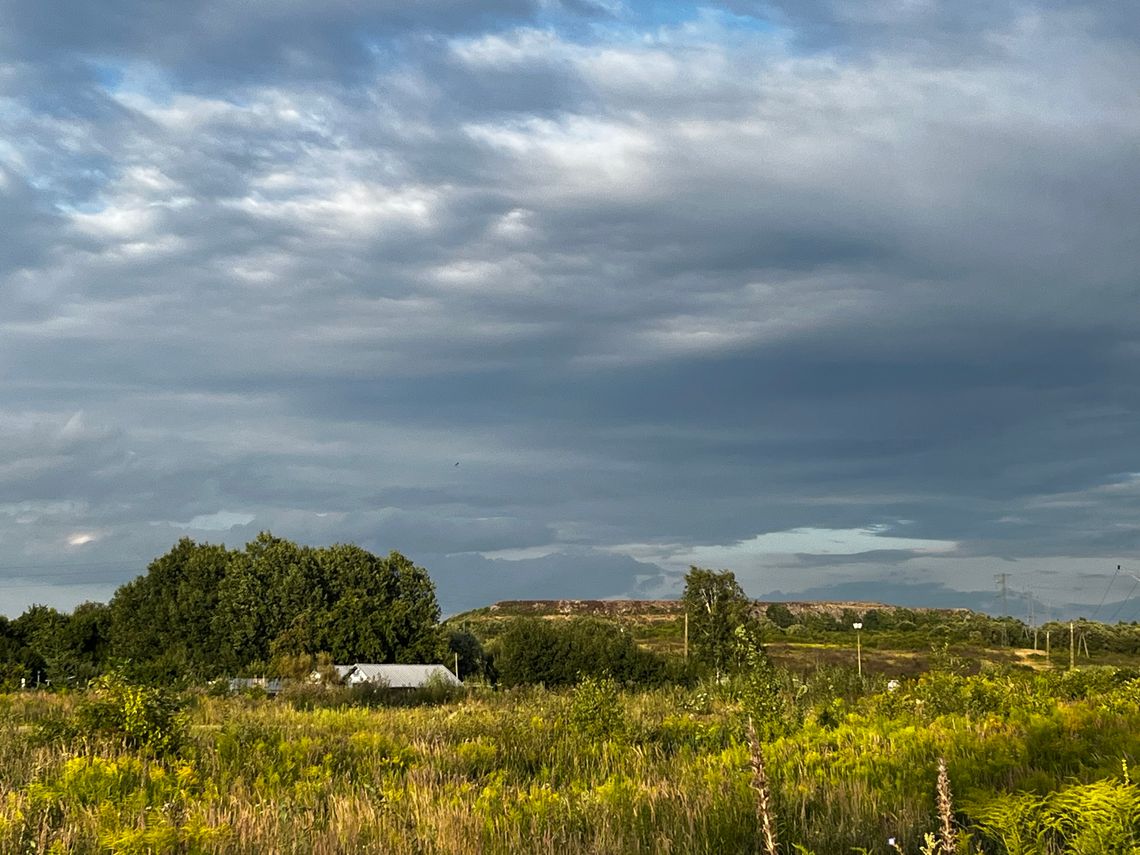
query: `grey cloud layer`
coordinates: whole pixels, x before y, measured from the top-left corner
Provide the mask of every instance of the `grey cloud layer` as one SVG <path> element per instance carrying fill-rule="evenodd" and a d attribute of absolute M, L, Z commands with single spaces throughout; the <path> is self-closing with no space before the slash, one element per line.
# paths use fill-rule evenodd
<path fill-rule="evenodd" d="M 707 14 L 686 25 L 559 30 L 523 4 L 368 7 L 181 5 L 162 18 L 121 3 L 97 23 L 8 2 L 0 85 L 0 358 L 3 376 L 0 501 L 0 566 L 90 567 L 92 580 L 125 578 L 113 559 L 161 552 L 180 531 L 166 523 L 227 510 L 255 518 L 222 536 L 236 543 L 261 527 L 320 543 L 337 538 L 435 556 L 523 548 L 588 549 L 577 558 L 632 586 L 633 575 L 587 550 L 629 543 L 724 544 L 794 527 L 851 528 L 906 519 L 908 535 L 959 541 L 962 556 L 1112 556 L 1136 548 L 1137 314 L 1140 52 L 1127 24 L 1107 33 L 1108 7 L 962 6 L 953 21 L 921 15 L 883 27 L 886 4 L 796 6 L 775 17 L 786 29 L 751 30 Z M 475 556 L 447 563 L 468 605 L 487 591 Z M 66 539 L 89 529 L 95 540 L 75 548 Z"/>

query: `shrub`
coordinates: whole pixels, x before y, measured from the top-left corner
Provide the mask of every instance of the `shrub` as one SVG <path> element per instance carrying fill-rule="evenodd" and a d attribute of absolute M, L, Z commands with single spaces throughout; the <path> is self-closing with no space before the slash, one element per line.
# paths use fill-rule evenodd
<path fill-rule="evenodd" d="M 575 689 L 571 701 L 569 713 L 570 722 L 575 730 L 590 739 L 612 739 L 621 737 L 626 731 L 628 724 L 617 684 L 611 677 L 585 677 Z"/>
<path fill-rule="evenodd" d="M 598 619 L 580 618 L 558 623 L 536 619 L 515 620 L 498 641 L 499 649 L 495 662 L 501 680 L 507 687 L 537 683 L 549 686 L 573 685 L 583 676 L 609 676 L 620 683 L 658 686 L 666 677 L 666 665 L 661 657 L 640 648 L 619 625 Z"/>
<path fill-rule="evenodd" d="M 119 673 L 112 673 L 96 679 L 77 711 L 78 722 L 87 730 L 121 740 L 127 747 L 147 749 L 157 754 L 168 754 L 178 750 L 185 736 L 187 722 L 175 697 L 157 688 L 132 685 Z"/>

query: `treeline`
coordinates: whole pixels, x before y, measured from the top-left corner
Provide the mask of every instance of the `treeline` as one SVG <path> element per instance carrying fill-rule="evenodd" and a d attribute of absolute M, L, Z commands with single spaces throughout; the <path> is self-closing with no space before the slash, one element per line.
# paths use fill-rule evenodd
<path fill-rule="evenodd" d="M 923 649 L 942 643 L 973 645 L 981 647 L 1032 647 L 1036 638 L 1037 646 L 1043 650 L 1049 633 L 1053 648 L 1068 645 L 1070 621 L 1052 621 L 1034 626 L 1012 616 L 994 616 L 967 610 L 921 610 L 897 607 L 859 611 L 848 608 L 837 614 L 807 610 L 793 610 L 783 603 L 771 603 L 758 614 L 762 627 L 768 637 L 782 637 L 792 641 L 826 641 L 838 634 L 854 635 L 854 622 L 861 622 L 864 645 L 903 649 L 909 646 Z M 1081 618 L 1072 622 L 1075 644 L 1090 654 L 1105 653 L 1140 654 L 1140 626 L 1137 622 L 1103 623 Z"/>
<path fill-rule="evenodd" d="M 521 617 L 510 620 L 503 631 L 493 634 L 482 650 L 483 675 L 490 681 L 509 687 L 525 685 L 565 686 L 578 684 L 587 679 L 601 679 L 629 687 L 690 684 L 703 675 L 722 677 L 747 672 L 752 682 L 769 680 L 772 671 L 761 645 L 760 623 L 752 614 L 751 604 L 730 571 L 717 572 L 694 567 L 686 574 L 683 598 L 692 617 L 692 654 L 689 658 L 667 657 L 640 646 L 627 628 L 612 621 L 591 617 L 555 618 Z M 457 635 L 452 635 L 452 644 L 455 648 Z M 476 643 L 475 636 L 465 633 Z"/>
<path fill-rule="evenodd" d="M 493 677 L 507 687 L 528 684 L 540 684 L 550 687 L 572 685 L 587 677 L 609 677 L 623 684 L 649 686 L 681 681 L 684 677 L 682 670 L 659 655 L 639 647 L 628 633 L 614 623 L 592 618 L 575 618 L 563 621 L 552 621 L 535 618 L 524 618 L 512 622 L 505 632 L 490 646 Z"/>
<path fill-rule="evenodd" d="M 853 623 L 859 622 L 871 640 L 875 634 L 893 641 L 903 641 L 907 635 L 919 639 L 924 645 L 930 640 L 991 646 L 1022 646 L 1025 638 L 1031 638 L 1032 630 L 1023 622 L 1013 617 L 996 617 L 967 610 L 924 610 L 901 607 L 873 608 L 863 611 L 847 608 L 835 613 L 805 609 L 793 610 L 783 603 L 770 603 L 762 612 L 761 618 L 765 626 L 791 639 L 809 640 L 837 633 L 853 633 Z"/>
<path fill-rule="evenodd" d="M 36 605 L 12 622 L 0 617 L 0 683 L 10 688 L 23 684 L 82 685 L 112 665 L 140 679 L 203 680 L 222 675 L 271 672 L 280 661 L 326 653 L 335 662 L 440 662 L 447 658 L 448 641 L 439 626 L 440 612 L 433 583 L 425 570 L 396 552 L 382 558 L 352 544 L 313 548 L 264 533 L 243 548 L 233 549 L 184 539 L 150 564 L 147 573 L 119 588 L 109 604 L 85 603 L 69 614 Z"/>
<path fill-rule="evenodd" d="M 703 672 L 725 676 L 750 662 L 762 639 L 812 640 L 855 631 L 852 624 L 861 622 L 863 646 L 895 648 L 952 644 L 1031 646 L 1034 631 L 1016 618 L 960 612 L 895 609 L 846 610 L 838 614 L 749 601 L 731 573 L 690 568 L 683 597 L 690 624 L 691 657 L 682 663 L 643 649 L 627 628 L 596 618 L 553 620 L 516 618 L 490 637 L 475 629 L 441 627 L 435 588 L 426 570 L 395 551 L 382 557 L 350 544 L 309 548 L 264 532 L 240 550 L 184 539 L 150 564 L 146 573 L 118 589 L 109 604 L 84 603 L 70 613 L 35 605 L 13 620 L 0 616 L 0 689 L 25 685 L 80 686 L 112 668 L 140 680 L 202 681 L 225 675 L 297 675 L 316 662 L 458 662 L 461 676 L 509 686 L 527 684 L 568 685 L 588 676 L 608 676 L 629 686 L 688 681 Z M 1076 652 L 1140 654 L 1140 625 L 1104 625 L 1081 620 L 1074 629 Z M 1038 646 L 1043 650 L 1049 631 L 1054 650 L 1068 642 L 1068 624 L 1052 623 L 1038 630 Z"/>

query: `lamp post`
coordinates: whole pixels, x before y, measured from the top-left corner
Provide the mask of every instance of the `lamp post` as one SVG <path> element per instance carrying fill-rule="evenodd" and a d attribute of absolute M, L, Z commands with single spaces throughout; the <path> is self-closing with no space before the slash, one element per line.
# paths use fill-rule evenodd
<path fill-rule="evenodd" d="M 852 624 L 857 634 L 857 666 L 859 679 L 862 680 L 861 653 L 861 630 L 864 625 L 860 622 L 856 622 Z"/>

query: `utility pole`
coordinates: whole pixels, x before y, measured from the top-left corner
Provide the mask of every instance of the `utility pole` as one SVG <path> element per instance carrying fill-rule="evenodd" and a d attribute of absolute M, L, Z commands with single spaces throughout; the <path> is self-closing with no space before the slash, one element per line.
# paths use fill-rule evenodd
<path fill-rule="evenodd" d="M 1001 618 L 1008 616 L 1007 591 L 1007 585 L 1008 573 L 995 574 L 995 581 L 999 587 L 1002 607 Z M 1003 646 L 1008 646 L 1008 640 L 1007 629 L 1003 621 L 1002 628 L 1002 642 Z"/>
<path fill-rule="evenodd" d="M 455 652 L 454 657 L 455 671 L 455 675 L 457 679 L 461 679 L 459 669 L 459 659 L 458 652 Z"/>
<path fill-rule="evenodd" d="M 863 625 L 862 622 L 856 622 L 852 624 L 857 634 L 857 663 L 858 675 L 861 682 L 862 678 L 861 657 L 861 630 Z"/>
<path fill-rule="evenodd" d="M 1069 663 L 1069 669 L 1072 670 L 1075 668 L 1075 646 L 1074 623 L 1070 620 L 1070 640 Z"/>

